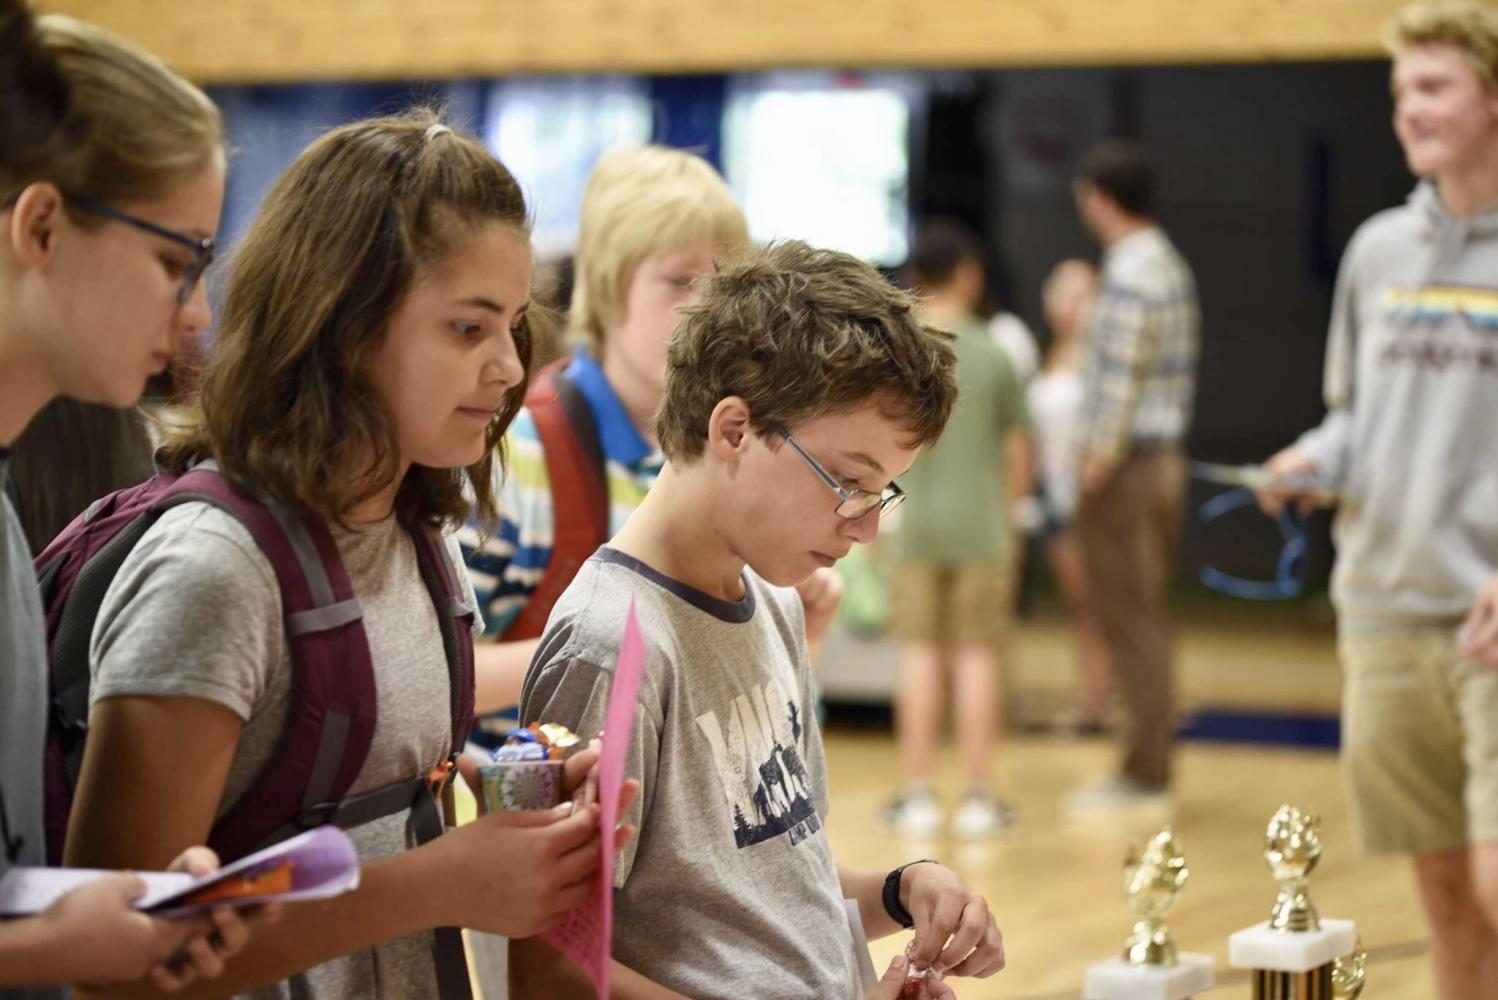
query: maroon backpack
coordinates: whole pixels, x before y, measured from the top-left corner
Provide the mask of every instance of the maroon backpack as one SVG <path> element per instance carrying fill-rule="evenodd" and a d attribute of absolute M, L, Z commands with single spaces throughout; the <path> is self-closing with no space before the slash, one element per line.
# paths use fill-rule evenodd
<path fill-rule="evenodd" d="M 215 823 L 208 842 L 226 862 L 309 828 L 330 822 L 347 829 L 408 808 L 417 808 L 418 836 L 425 811 L 421 800 L 433 800 L 433 775 L 423 775 L 350 798 L 345 796 L 370 748 L 377 717 L 377 696 L 361 610 L 331 536 L 322 522 L 243 496 L 210 466 L 200 466 L 179 477 L 162 475 L 99 500 L 60 533 L 35 561 L 46 612 L 50 710 L 45 758 L 48 855 L 58 861 L 87 736 L 90 640 L 102 600 L 128 553 L 163 511 L 185 502 L 208 502 L 234 516 L 249 530 L 273 568 L 280 588 L 293 667 L 292 695 L 286 726 L 276 751 L 238 803 Z M 442 542 L 434 531 L 414 533 L 420 569 L 437 610 L 451 678 L 454 757 L 463 746 L 473 715 L 473 612 L 465 607 Z"/>
<path fill-rule="evenodd" d="M 300 517 L 237 492 L 209 462 L 179 476 L 162 475 L 100 499 L 62 531 L 35 560 L 47 623 L 50 710 L 44 759 L 48 856 L 58 864 L 87 736 L 90 640 L 103 597 L 129 552 L 165 509 L 187 502 L 208 502 L 234 516 L 248 529 L 273 568 L 280 590 L 293 667 L 292 695 L 285 728 L 276 751 L 238 803 L 214 824 L 207 843 L 227 862 L 312 827 L 330 822 L 346 830 L 410 808 L 418 844 L 443 832 L 437 802 L 472 725 L 474 704 L 472 609 L 467 608 L 441 538 L 431 529 L 413 533 L 420 571 L 435 605 L 448 663 L 452 706 L 452 750 L 444 767 L 354 797 L 346 794 L 369 752 L 377 717 L 377 695 L 361 609 L 330 533 L 318 519 Z M 454 928 L 439 928 L 433 939 L 439 995 L 444 1000 L 471 997 L 462 940 Z"/>

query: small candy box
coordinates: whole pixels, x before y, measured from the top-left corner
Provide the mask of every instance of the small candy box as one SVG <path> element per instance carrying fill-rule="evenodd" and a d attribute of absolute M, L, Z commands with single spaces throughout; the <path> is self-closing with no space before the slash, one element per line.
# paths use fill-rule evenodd
<path fill-rule="evenodd" d="M 930 969 L 917 969 L 913 965 L 909 967 L 899 995 L 900 1000 L 919 1000 L 926 995 L 926 985 L 933 977 Z"/>
<path fill-rule="evenodd" d="M 910 963 L 907 967 L 906 976 L 899 994 L 899 1000 L 920 1000 L 928 996 L 928 987 L 931 982 L 940 982 L 944 977 L 944 968 L 939 964 L 928 965 L 924 964 L 917 965 L 913 958 L 914 941 L 907 945 L 906 956 Z"/>
<path fill-rule="evenodd" d="M 562 771 L 566 754 L 579 744 L 578 738 L 564 727 L 550 724 L 534 724 L 528 728 L 512 730 L 504 744 L 493 751 L 493 762 L 479 767 L 486 808 L 492 812 L 548 809 L 560 804 L 562 797 Z"/>

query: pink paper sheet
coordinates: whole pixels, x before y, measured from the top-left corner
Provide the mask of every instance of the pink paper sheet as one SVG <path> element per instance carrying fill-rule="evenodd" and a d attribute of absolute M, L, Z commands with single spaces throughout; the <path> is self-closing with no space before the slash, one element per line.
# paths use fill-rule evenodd
<path fill-rule="evenodd" d="M 613 920 L 613 877 L 619 793 L 623 783 L 625 762 L 630 743 L 644 662 L 644 648 L 633 601 L 629 609 L 605 717 L 604 738 L 598 769 L 598 789 L 603 857 L 595 889 L 586 902 L 569 913 L 565 923 L 545 935 L 545 940 L 583 968 L 592 980 L 600 1000 L 608 998 Z"/>

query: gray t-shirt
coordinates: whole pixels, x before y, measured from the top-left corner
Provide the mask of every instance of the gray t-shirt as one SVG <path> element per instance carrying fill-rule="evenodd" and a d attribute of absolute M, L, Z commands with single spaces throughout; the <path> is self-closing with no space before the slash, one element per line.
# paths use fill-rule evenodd
<path fill-rule="evenodd" d="M 0 810 L 4 810 L 0 833 L 7 841 L 0 844 L 0 875 L 11 865 L 41 865 L 45 863 L 42 784 L 42 761 L 47 713 L 46 690 L 45 624 L 30 551 L 5 488 L 8 472 L 9 455 L 0 450 Z M 0 999 L 61 997 L 60 989 L 34 988 L 25 990 L 0 990 Z"/>
<path fill-rule="evenodd" d="M 831 1000 L 863 996 L 854 939 L 823 820 L 827 812 L 825 757 L 814 710 L 801 606 L 795 592 L 773 587 L 747 569 L 745 599 L 730 604 L 671 579 L 607 546 L 587 561 L 554 609 L 522 693 L 522 720 L 563 723 L 585 737 L 602 729 L 615 661 L 630 602 L 634 599 L 647 653 L 626 774 L 642 780 L 642 795 L 626 816 L 641 832 L 618 856 L 614 957 L 637 972 L 697 1000 L 808 996 Z"/>
<path fill-rule="evenodd" d="M 167 512 L 136 544 L 109 588 L 93 633 L 91 701 L 122 696 L 180 696 L 204 699 L 225 706 L 245 721 L 217 814 L 222 815 L 242 796 L 276 747 L 288 711 L 292 672 L 279 592 L 271 566 L 247 530 L 231 516 L 207 504 L 190 503 Z M 332 531 L 363 612 L 377 689 L 379 714 L 372 747 L 349 793 L 357 794 L 427 772 L 446 758 L 451 742 L 450 685 L 436 611 L 420 575 L 414 542 L 393 518 L 359 531 Z M 430 932 L 406 937 L 331 961 L 252 995 L 259 1000 L 350 997 L 398 999 L 437 995 Z M 363 863 L 397 854 L 415 844 L 406 812 L 374 821 L 350 832 Z M 457 547 L 449 541 L 449 557 L 467 585 Z"/>

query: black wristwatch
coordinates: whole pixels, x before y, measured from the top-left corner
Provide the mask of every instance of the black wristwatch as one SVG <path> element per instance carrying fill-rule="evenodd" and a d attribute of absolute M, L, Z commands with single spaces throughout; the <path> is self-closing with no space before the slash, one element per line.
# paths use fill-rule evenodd
<path fill-rule="evenodd" d="M 908 929 L 914 926 L 914 919 L 900 900 L 900 890 L 902 874 L 905 869 L 914 865 L 924 863 L 939 863 L 931 859 L 920 859 L 900 866 L 890 872 L 884 883 L 882 899 L 885 910 L 892 919 L 902 927 Z"/>

